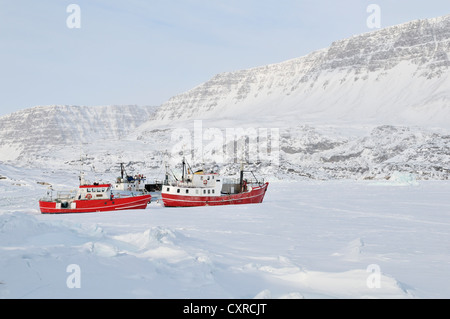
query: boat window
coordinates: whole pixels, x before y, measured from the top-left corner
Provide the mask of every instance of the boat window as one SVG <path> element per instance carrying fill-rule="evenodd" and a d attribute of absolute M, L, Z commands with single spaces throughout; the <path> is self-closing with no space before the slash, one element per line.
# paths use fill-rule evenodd
<path fill-rule="evenodd" d="M 210 190 L 208 188 L 208 194 L 210 194 Z"/>
<path fill-rule="evenodd" d="M 186 194 L 190 193 L 189 192 L 189 189 L 186 189 Z"/>
<path fill-rule="evenodd" d="M 167 187 L 167 192 L 171 191 L 170 190 L 170 187 Z"/>
<path fill-rule="evenodd" d="M 220 182 L 220 180 L 216 180 L 216 182 Z"/>
<path fill-rule="evenodd" d="M 210 176 L 209 175 L 207 179 L 210 180 Z"/>
<path fill-rule="evenodd" d="M 196 193 L 197 194 L 199 194 L 199 190 L 197 188 Z"/>
<path fill-rule="evenodd" d="M 180 193 L 180 189 L 177 189 L 177 193 Z"/>
<path fill-rule="evenodd" d="M 206 190 L 203 190 L 203 194 L 206 194 Z"/>
<path fill-rule="evenodd" d="M 214 188 L 212 191 L 213 195 L 215 192 Z"/>
<path fill-rule="evenodd" d="M 203 176 L 200 176 L 200 179 L 203 180 Z"/>
<path fill-rule="evenodd" d="M 89 188 L 85 189 L 88 191 L 86 192 L 91 192 L 91 189 Z"/>

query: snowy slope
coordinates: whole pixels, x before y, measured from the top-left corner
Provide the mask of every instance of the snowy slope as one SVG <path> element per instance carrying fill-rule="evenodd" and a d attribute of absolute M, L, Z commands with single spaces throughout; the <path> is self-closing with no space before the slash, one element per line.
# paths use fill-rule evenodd
<path fill-rule="evenodd" d="M 306 56 L 281 63 L 221 74 L 191 90 L 176 96 L 164 103 L 155 115 L 153 125 L 181 119 L 220 119 L 225 117 L 245 119 L 250 122 L 271 117 L 275 112 L 288 126 L 299 121 L 306 123 L 362 123 L 406 125 L 447 126 L 450 119 L 449 79 L 450 27 L 450 15 L 434 19 L 420 20 L 356 36 L 335 42 L 328 48 L 314 52 Z"/>

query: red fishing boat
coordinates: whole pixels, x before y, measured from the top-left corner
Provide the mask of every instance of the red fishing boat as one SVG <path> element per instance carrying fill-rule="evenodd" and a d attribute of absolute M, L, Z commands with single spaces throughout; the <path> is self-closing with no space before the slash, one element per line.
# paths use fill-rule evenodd
<path fill-rule="evenodd" d="M 182 207 L 205 206 L 251 204 L 262 203 L 269 183 L 256 179 L 252 171 L 253 179 L 244 178 L 245 171 L 241 167 L 239 180 L 233 180 L 223 177 L 216 173 L 205 173 L 202 169 L 192 174 L 190 169 L 186 169 L 186 163 L 183 158 L 183 171 L 181 180 L 176 180 L 172 182 L 168 182 L 168 175 L 166 172 L 166 179 L 162 188 L 161 197 L 165 207 Z"/>
<path fill-rule="evenodd" d="M 83 174 L 80 177 L 80 184 L 77 190 L 69 192 L 58 192 L 55 198 L 53 196 L 53 190 L 49 191 L 46 198 L 40 199 L 39 202 L 41 213 L 46 214 L 71 213 L 84 213 L 95 212 L 114 211 L 134 209 L 145 209 L 151 200 L 151 195 L 146 193 L 122 192 L 113 190 L 113 185 L 110 184 L 90 183 L 83 178 Z"/>

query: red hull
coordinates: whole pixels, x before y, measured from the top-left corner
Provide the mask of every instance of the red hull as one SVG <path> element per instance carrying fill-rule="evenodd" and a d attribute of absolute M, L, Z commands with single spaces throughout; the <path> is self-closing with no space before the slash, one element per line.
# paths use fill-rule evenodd
<path fill-rule="evenodd" d="M 151 195 L 143 195 L 141 196 L 137 196 L 120 198 L 116 198 L 112 200 L 97 199 L 95 200 L 78 200 L 72 201 L 76 204 L 76 208 L 70 208 L 70 202 L 68 208 L 56 208 L 57 204 L 56 201 L 47 201 L 41 200 L 39 202 L 41 213 L 47 214 L 70 213 L 85 213 L 98 212 L 122 210 L 137 209 L 145 209 L 148 203 L 151 199 Z"/>
<path fill-rule="evenodd" d="M 268 185 L 267 181 L 264 185 L 255 187 L 249 192 L 242 193 L 230 195 L 214 196 L 188 196 L 172 194 L 163 193 L 161 194 L 164 206 L 169 207 L 185 207 L 208 206 L 228 205 L 249 204 L 253 204 L 260 203 L 263 201 Z"/>

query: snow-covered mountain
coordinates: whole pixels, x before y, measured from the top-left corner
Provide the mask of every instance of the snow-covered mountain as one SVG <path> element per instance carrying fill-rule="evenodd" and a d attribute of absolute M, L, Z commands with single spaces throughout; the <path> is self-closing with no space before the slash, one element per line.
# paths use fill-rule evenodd
<path fill-rule="evenodd" d="M 0 118 L 0 161 L 15 160 L 23 160 L 49 151 L 54 152 L 59 148 L 71 145 L 79 148 L 83 144 L 95 144 L 100 141 L 116 141 L 121 139 L 148 119 L 151 114 L 155 111 L 155 107 L 129 105 L 131 106 L 97 106 L 93 107 L 81 106 L 40 106 L 13 113 Z"/>
<path fill-rule="evenodd" d="M 261 136 L 257 137 L 256 152 L 262 149 L 278 158 L 266 161 L 258 156 L 250 161 L 250 166 L 261 174 L 275 178 L 305 178 L 326 179 L 345 178 L 372 179 L 389 178 L 396 172 L 409 173 L 420 179 L 449 179 L 450 173 L 450 14 L 439 18 L 414 21 L 334 42 L 329 48 L 316 51 L 306 56 L 271 65 L 220 74 L 193 89 L 172 98 L 158 108 L 130 106 L 88 108 L 78 107 L 37 107 L 0 118 L 0 160 L 15 165 L 49 167 L 74 167 L 81 147 L 90 157 L 90 164 L 95 165 L 97 171 L 109 172 L 118 162 L 129 162 L 130 168 L 161 177 L 165 161 L 179 162 L 182 152 L 208 163 L 208 156 L 234 146 L 239 141 L 226 139 L 226 130 L 244 128 L 258 132 L 276 132 L 265 136 L 270 143 L 261 143 Z M 232 173 L 238 168 L 240 159 L 237 152 L 219 163 L 210 160 L 225 173 Z M 178 129 L 184 129 L 188 135 L 180 150 L 180 141 L 174 136 Z M 254 153 L 247 135 L 246 156 Z M 202 120 L 200 135 L 194 129 L 196 120 Z"/>
<path fill-rule="evenodd" d="M 335 42 L 328 48 L 316 51 L 308 55 L 281 63 L 216 75 L 210 80 L 188 91 L 172 98 L 161 106 L 155 115 L 153 124 L 184 119 L 220 119 L 225 117 L 245 119 L 253 123 L 257 119 L 272 119 L 274 115 L 286 125 L 299 122 L 327 124 L 336 123 L 360 123 L 406 125 L 447 125 L 450 121 L 450 81 L 449 77 L 450 29 L 450 15 L 427 20 L 420 20 L 356 36 Z"/>

